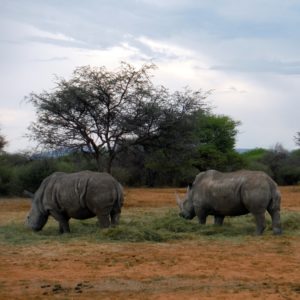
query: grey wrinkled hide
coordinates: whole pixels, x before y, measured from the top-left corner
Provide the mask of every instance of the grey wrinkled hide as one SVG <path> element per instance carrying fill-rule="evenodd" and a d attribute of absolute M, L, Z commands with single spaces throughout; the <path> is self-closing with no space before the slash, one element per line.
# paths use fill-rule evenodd
<path fill-rule="evenodd" d="M 200 224 L 205 224 L 208 215 L 213 215 L 215 220 L 215 224 L 222 225 L 225 216 L 237 216 L 252 213 L 256 221 L 256 232 L 258 235 L 262 234 L 265 228 L 265 211 L 267 210 L 272 219 L 273 234 L 281 234 L 280 211 L 280 206 L 281 196 L 276 184 L 267 174 L 257 171 L 248 171 L 244 170 L 230 173 L 223 173 L 213 170 L 208 171 L 199 173 L 196 177 L 191 189 L 188 189 L 185 199 L 181 200 L 177 197 L 177 202 L 180 208 L 180 216 L 187 219 L 191 219 L 197 216 L 199 220 Z"/>
<path fill-rule="evenodd" d="M 105 228 L 118 223 L 123 203 L 123 195 L 122 186 L 110 175 L 106 173 L 101 173 L 89 171 L 68 174 L 61 172 L 56 172 L 44 179 L 39 188 L 34 195 L 32 202 L 32 206 L 27 218 L 27 223 L 29 227 L 36 231 L 41 230 L 46 223 L 49 215 L 55 218 L 59 223 L 59 229 L 61 233 L 70 232 L 69 223 L 69 218 L 80 219 L 85 219 L 97 216 L 101 227 Z"/>

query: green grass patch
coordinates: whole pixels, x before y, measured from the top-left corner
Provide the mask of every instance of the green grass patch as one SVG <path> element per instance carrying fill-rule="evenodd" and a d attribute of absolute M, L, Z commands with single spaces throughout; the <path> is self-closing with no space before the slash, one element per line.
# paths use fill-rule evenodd
<path fill-rule="evenodd" d="M 50 218 L 47 224 L 41 232 L 34 232 L 25 227 L 23 223 L 13 222 L 0 226 L 0 244 L 15 244 L 50 243 L 53 241 L 58 241 L 64 243 L 72 241 L 105 242 L 165 242 L 173 240 L 181 240 L 186 239 L 199 240 L 203 239 L 222 240 L 229 240 L 237 242 L 254 235 L 255 229 L 255 224 L 254 219 L 251 214 L 239 217 L 226 217 L 223 226 L 216 226 L 212 224 L 213 220 L 210 216 L 206 225 L 200 225 L 196 218 L 193 220 L 185 220 L 179 217 L 176 209 L 165 210 L 153 209 L 149 211 L 131 209 L 123 213 L 119 226 L 107 229 L 99 229 L 95 218 L 82 221 L 74 220 L 70 221 L 71 233 L 62 235 L 58 233 L 58 225 L 56 221 Z M 300 235 L 300 212 L 282 212 L 281 216 L 284 235 L 289 236 Z M 270 218 L 267 214 L 267 227 L 264 235 L 268 236 L 272 235 Z"/>

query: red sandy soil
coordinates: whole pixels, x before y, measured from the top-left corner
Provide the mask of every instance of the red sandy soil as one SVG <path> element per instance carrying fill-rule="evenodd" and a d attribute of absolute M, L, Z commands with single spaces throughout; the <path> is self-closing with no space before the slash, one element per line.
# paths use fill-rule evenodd
<path fill-rule="evenodd" d="M 152 299 L 300 299 L 300 237 L 274 236 L 267 235 L 260 237 L 250 237 L 241 242 L 204 240 L 192 241 L 179 241 L 167 243 L 110 243 L 96 244 L 82 241 L 65 243 L 55 242 L 13 246 L 0 241 L 0 299 Z M 146 212 L 149 207 L 174 207 L 174 189 L 127 189 L 124 211 L 137 207 L 144 208 Z M 30 207 L 28 201 L 21 199 L 2 199 L 0 203 L 0 226 L 14 221 L 21 222 Z M 282 187 L 282 210 L 300 211 L 300 187 Z M 182 196 L 185 190 L 178 190 Z"/>

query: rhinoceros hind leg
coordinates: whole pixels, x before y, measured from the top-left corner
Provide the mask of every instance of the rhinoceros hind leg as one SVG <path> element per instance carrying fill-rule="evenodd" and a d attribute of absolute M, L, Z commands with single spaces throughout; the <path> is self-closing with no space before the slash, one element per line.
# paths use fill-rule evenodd
<path fill-rule="evenodd" d="M 197 215 L 198 217 L 199 223 L 203 225 L 207 224 L 206 223 L 207 215 L 204 213 L 199 213 L 201 214 Z"/>
<path fill-rule="evenodd" d="M 280 217 L 280 212 L 281 211 L 277 210 L 268 209 L 268 213 L 269 213 L 272 219 L 272 224 L 273 234 L 278 235 L 282 234 L 281 224 Z"/>
<path fill-rule="evenodd" d="M 215 215 L 214 218 L 214 224 L 217 225 L 221 225 L 219 226 L 223 225 L 223 223 L 225 216 L 219 215 Z"/>
<path fill-rule="evenodd" d="M 59 233 L 63 234 L 64 233 L 70 233 L 70 227 L 68 221 L 65 220 L 64 222 L 59 222 Z"/>
<path fill-rule="evenodd" d="M 109 215 L 98 215 L 97 217 L 99 221 L 100 227 L 102 228 L 106 228 L 110 227 L 111 223 L 110 220 Z"/>
<path fill-rule="evenodd" d="M 254 214 L 254 215 L 256 222 L 256 234 L 258 235 L 262 235 L 264 231 L 266 226 L 265 223 L 265 213 L 256 213 L 258 214 Z"/>
<path fill-rule="evenodd" d="M 119 224 L 120 214 L 120 213 L 111 212 L 110 214 L 111 218 L 111 225 L 114 226 L 118 225 Z"/>

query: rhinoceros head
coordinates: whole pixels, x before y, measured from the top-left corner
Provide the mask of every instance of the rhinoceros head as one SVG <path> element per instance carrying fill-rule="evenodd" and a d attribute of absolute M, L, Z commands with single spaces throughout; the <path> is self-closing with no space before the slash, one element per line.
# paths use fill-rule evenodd
<path fill-rule="evenodd" d="M 187 193 L 183 199 L 180 199 L 179 195 L 176 192 L 176 200 L 180 210 L 179 216 L 184 218 L 187 219 L 192 219 L 195 217 L 195 213 L 194 206 L 192 201 L 191 192 L 190 188 L 188 186 Z"/>
<path fill-rule="evenodd" d="M 41 207 L 39 206 L 36 198 L 34 197 L 33 196 L 31 209 L 29 212 L 27 216 L 26 223 L 26 225 L 30 228 L 35 231 L 37 231 L 41 230 L 46 223 L 48 219 L 49 214 L 45 213 L 47 212 L 42 211 Z"/>

